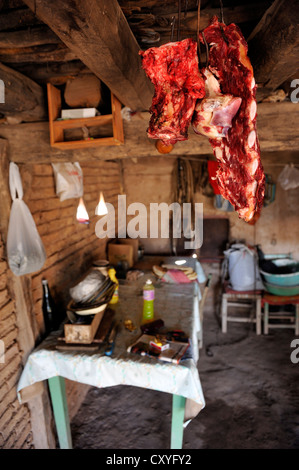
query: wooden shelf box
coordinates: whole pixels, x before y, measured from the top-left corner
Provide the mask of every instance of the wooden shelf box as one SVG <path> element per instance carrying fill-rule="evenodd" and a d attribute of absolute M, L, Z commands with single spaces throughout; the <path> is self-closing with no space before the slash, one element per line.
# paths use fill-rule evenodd
<path fill-rule="evenodd" d="M 61 115 L 61 91 L 50 83 L 47 83 L 48 105 L 50 140 L 50 145 L 55 148 L 64 149 L 76 149 L 101 146 L 107 146 L 120 145 L 124 143 L 123 125 L 121 113 L 121 104 L 117 98 L 111 92 L 111 106 L 112 114 L 96 116 L 95 117 L 63 120 L 57 120 Z M 70 129 L 98 127 L 107 125 L 112 124 L 113 137 L 103 137 L 84 140 L 77 140 L 65 141 L 64 131 Z"/>

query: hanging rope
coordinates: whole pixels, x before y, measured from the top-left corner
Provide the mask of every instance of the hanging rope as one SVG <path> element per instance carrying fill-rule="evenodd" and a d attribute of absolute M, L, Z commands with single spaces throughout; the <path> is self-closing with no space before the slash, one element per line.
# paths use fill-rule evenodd
<path fill-rule="evenodd" d="M 201 60 L 200 43 L 199 37 L 200 23 L 200 14 L 201 0 L 197 0 L 197 34 L 197 38 L 198 54 L 199 62 L 201 66 Z"/>
<path fill-rule="evenodd" d="M 207 42 L 205 36 L 204 32 L 202 32 L 203 39 L 205 44 L 206 50 L 206 67 L 208 67 L 209 59 L 209 50 Z"/>
<path fill-rule="evenodd" d="M 223 4 L 222 0 L 219 0 L 220 4 L 220 12 L 221 22 L 224 23 L 224 15 L 223 8 Z"/>
<path fill-rule="evenodd" d="M 185 0 L 184 13 L 184 18 L 186 18 L 187 11 L 188 7 L 188 0 Z"/>
<path fill-rule="evenodd" d="M 219 0 L 220 4 L 220 13 L 221 23 L 224 24 L 225 24 L 224 19 L 224 15 L 223 4 L 222 0 Z M 224 32 L 223 29 L 222 25 L 220 25 L 220 30 L 223 38 L 225 42 L 229 45 L 229 41 Z"/>
<path fill-rule="evenodd" d="M 171 20 L 171 25 L 170 23 L 171 29 L 170 42 L 173 42 L 174 34 L 175 20 L 175 16 L 173 16 Z"/>
<path fill-rule="evenodd" d="M 181 0 L 178 0 L 178 16 L 177 33 L 177 41 L 180 41 L 181 37 L 181 30 L 180 32 L 181 26 Z"/>

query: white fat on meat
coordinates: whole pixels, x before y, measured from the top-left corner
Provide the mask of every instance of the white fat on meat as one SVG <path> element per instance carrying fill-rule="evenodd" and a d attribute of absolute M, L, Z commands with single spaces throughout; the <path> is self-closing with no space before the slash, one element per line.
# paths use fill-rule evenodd
<path fill-rule="evenodd" d="M 202 71 L 205 81 L 205 87 L 206 95 L 204 99 L 197 102 L 192 121 L 192 125 L 195 132 L 206 136 L 213 139 L 222 138 L 226 136 L 232 125 L 232 120 L 237 113 L 241 105 L 242 99 L 229 94 L 223 95 L 220 89 L 219 83 L 215 76 L 207 68 Z"/>
<path fill-rule="evenodd" d="M 253 129 L 249 134 L 248 139 L 248 144 L 249 148 L 252 148 L 254 146 L 256 139 L 256 133 Z"/>
<path fill-rule="evenodd" d="M 251 176 L 254 176 L 256 171 L 258 167 L 258 161 L 257 159 L 253 159 L 251 162 L 246 165 L 248 171 Z"/>
<path fill-rule="evenodd" d="M 254 100 L 252 100 L 249 106 L 249 110 L 250 120 L 252 121 L 254 120 L 256 116 L 257 108 L 256 101 Z"/>

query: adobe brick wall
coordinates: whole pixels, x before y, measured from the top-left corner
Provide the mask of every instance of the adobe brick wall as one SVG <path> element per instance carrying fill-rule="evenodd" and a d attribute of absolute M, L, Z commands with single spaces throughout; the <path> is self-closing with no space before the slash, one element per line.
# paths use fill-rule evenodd
<path fill-rule="evenodd" d="M 18 330 L 16 322 L 16 314 L 15 303 L 8 290 L 7 281 L 9 273 L 7 263 L 5 259 L 5 249 L 1 238 L 0 240 L 0 256 L 2 261 L 0 263 L 0 339 L 4 344 L 4 356 L 0 361 L 0 448 L 5 449 L 15 448 L 20 449 L 32 448 L 33 446 L 29 411 L 27 405 L 20 405 L 17 398 L 16 388 L 22 369 L 22 358 L 20 348 L 18 342 Z"/>
<path fill-rule="evenodd" d="M 111 202 L 117 209 L 117 197 L 120 192 L 119 164 L 114 162 L 91 162 L 82 164 L 84 188 L 84 201 L 90 217 L 90 226 L 79 224 L 76 220 L 76 211 L 79 199 L 71 199 L 61 202 L 55 193 L 55 181 L 51 164 L 19 165 L 24 191 L 24 199 L 32 214 L 45 247 L 47 258 L 43 269 L 31 276 L 31 292 L 27 293 L 31 303 L 31 318 L 36 341 L 43 330 L 42 299 L 42 278 L 46 278 L 54 298 L 63 305 L 67 303 L 69 286 L 90 268 L 94 260 L 106 257 L 106 249 L 107 239 L 100 240 L 95 234 L 95 225 L 98 219 L 94 214 L 101 190 L 106 202 Z M 5 249 L 1 241 L 0 248 L 0 338 L 5 342 L 5 364 L 0 364 L 0 448 L 29 448 L 34 446 L 31 430 L 30 413 L 27 405 L 19 405 L 16 393 L 16 386 L 22 370 L 22 357 L 18 342 L 18 331 L 16 321 L 15 303 L 7 289 L 7 278 L 11 273 L 5 259 Z M 88 390 L 87 386 L 67 381 L 67 391 L 71 418 Z"/>
<path fill-rule="evenodd" d="M 90 218 L 89 226 L 81 224 L 76 221 L 76 212 L 78 204 L 78 199 L 70 199 L 60 202 L 55 192 L 55 183 L 52 165 L 24 165 L 20 167 L 24 190 L 24 199 L 32 214 L 45 247 L 47 258 L 44 266 L 41 271 L 32 275 L 32 292 L 33 312 L 36 325 L 35 337 L 37 338 L 43 328 L 42 305 L 42 279 L 47 278 L 52 295 L 64 305 L 68 298 L 68 290 L 71 284 L 90 268 L 94 260 L 107 257 L 105 253 L 107 240 L 98 238 L 95 234 L 95 225 L 98 219 L 94 214 L 101 190 L 104 195 L 105 201 L 117 206 L 117 197 L 120 193 L 119 172 L 119 164 L 114 162 L 95 162 L 80 164 L 83 172 L 84 194 L 84 202 Z"/>

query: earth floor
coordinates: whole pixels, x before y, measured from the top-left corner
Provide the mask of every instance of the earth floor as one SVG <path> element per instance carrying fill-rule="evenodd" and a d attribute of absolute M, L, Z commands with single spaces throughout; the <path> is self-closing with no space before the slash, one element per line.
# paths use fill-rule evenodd
<path fill-rule="evenodd" d="M 293 364 L 290 358 L 291 350 L 291 342 L 295 337 L 292 329 L 271 329 L 269 335 L 256 336 L 254 324 L 245 323 L 228 323 L 228 333 L 222 334 L 218 313 L 219 309 L 210 295 L 207 303 L 204 322 L 204 346 L 200 353 L 198 368 L 206 403 L 205 408 L 189 423 L 184 432 L 183 449 L 299 449 L 299 364 Z M 118 386 L 107 389 L 91 388 L 71 424 L 74 448 L 81 449 L 170 449 L 171 397 L 167 394 L 129 386 Z"/>

